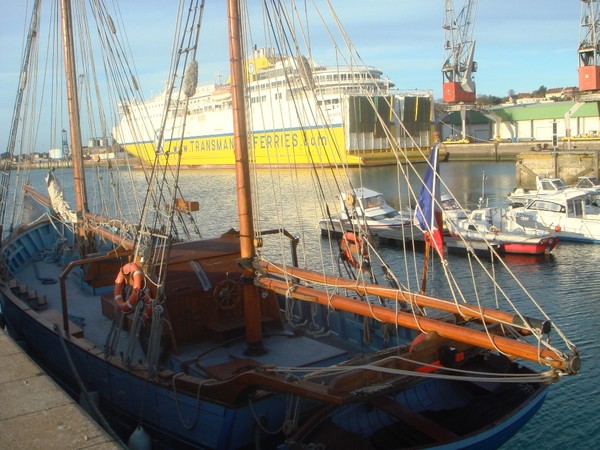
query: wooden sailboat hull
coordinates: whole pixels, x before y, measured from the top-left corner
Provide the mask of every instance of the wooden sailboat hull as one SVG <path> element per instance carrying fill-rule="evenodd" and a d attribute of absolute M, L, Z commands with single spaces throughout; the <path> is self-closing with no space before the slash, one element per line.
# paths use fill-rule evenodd
<path fill-rule="evenodd" d="M 278 429 L 285 415 L 286 401 L 284 396 L 272 396 L 253 404 L 251 410 L 247 405 L 234 408 L 200 402 L 199 408 L 196 397 L 182 393 L 175 394 L 172 386 L 155 384 L 102 358 L 102 352 L 98 349 L 82 348 L 82 343 L 76 339 L 64 340 L 53 330 L 54 325 L 41 323 L 32 312 L 11 302 L 3 290 L 2 309 L 11 333 L 70 394 L 81 401 L 83 397 L 77 383 L 93 388 L 92 394 L 97 393 L 103 411 L 111 420 L 111 426 L 127 437 L 141 419 L 146 430 L 166 448 L 178 449 L 203 447 L 212 448 L 243 448 L 249 445 L 248 437 L 257 434 L 254 416 L 268 417 L 270 426 Z M 496 448 L 513 436 L 542 405 L 548 386 L 541 384 L 525 384 L 511 385 L 504 395 L 512 397 L 515 392 L 528 394 L 521 397 L 518 405 L 511 405 L 510 411 L 471 433 L 453 436 L 451 441 L 443 443 L 442 448 Z M 388 417 L 375 429 L 366 427 L 362 432 L 366 435 L 361 442 L 380 439 L 383 434 L 394 440 L 394 447 L 376 445 L 362 448 L 412 448 L 411 440 L 403 445 L 397 430 L 412 430 L 407 436 L 419 435 L 409 417 L 430 414 L 417 409 L 408 413 L 404 419 L 389 415 L 386 409 L 377 413 Z M 373 408 L 359 402 L 337 410 L 336 415 L 353 434 L 357 423 L 373 425 Z M 414 384 L 403 392 L 400 398 L 393 400 L 412 407 L 410 399 L 422 398 L 424 392 L 441 388 L 439 383 L 426 382 Z M 485 397 L 461 396 L 460 401 L 484 402 Z M 448 382 L 444 390 L 457 393 L 455 382 Z M 473 405 L 456 405 L 457 410 L 468 411 Z M 438 446 L 425 437 L 425 446 L 434 448 Z M 449 409 L 448 404 L 436 404 L 435 408 Z M 309 424 L 312 412 L 309 408 L 306 419 Z M 300 448 L 282 444 L 281 448 Z M 77 367 L 77 376 L 73 376 L 73 367 Z M 184 426 L 193 423 L 193 427 L 189 430 Z M 278 435 L 273 438 L 283 440 L 284 436 Z M 490 399 L 499 395 L 488 394 Z"/>
<path fill-rule="evenodd" d="M 286 438 L 281 432 L 268 437 L 257 424 L 257 418 L 262 418 L 264 429 L 280 430 L 286 419 L 290 395 L 277 393 L 295 390 L 301 397 L 299 429 L 313 426 L 313 411 L 333 410 L 351 426 L 355 420 L 374 424 L 370 416 L 374 409 L 389 417 L 374 428 L 365 429 L 365 439 L 370 441 L 388 433 L 388 429 L 414 429 L 415 418 L 429 415 L 421 406 L 413 404 L 410 399 L 420 397 L 432 387 L 456 391 L 455 383 L 471 385 L 471 396 L 455 396 L 462 404 L 452 405 L 436 395 L 436 408 L 469 410 L 468 401 L 484 402 L 486 392 L 468 382 L 444 381 L 432 385 L 431 380 L 408 377 L 390 400 L 384 392 L 365 404 L 343 393 L 361 381 L 369 372 L 352 372 L 330 379 L 323 392 L 303 387 L 302 383 L 271 379 L 245 367 L 260 367 L 272 364 L 304 367 L 325 366 L 346 361 L 370 348 L 395 350 L 399 335 L 385 341 L 376 322 L 338 311 L 334 313 L 321 306 L 315 320 L 323 332 L 302 336 L 288 331 L 265 338 L 267 354 L 246 359 L 244 341 L 221 347 L 218 341 L 210 340 L 213 354 L 197 360 L 198 348 L 189 353 L 180 348 L 180 356 L 170 363 L 174 370 L 162 370 L 155 379 L 148 378 L 148 371 L 125 366 L 122 355 L 105 358 L 101 344 L 95 344 L 86 337 L 93 334 L 93 324 L 82 320 L 74 307 L 68 323 L 69 335 L 65 335 L 61 314 L 51 314 L 51 306 L 60 311 L 60 298 L 47 298 L 49 307 L 36 308 L 37 300 L 28 293 L 42 286 L 37 273 L 46 274 L 52 264 L 36 261 L 37 271 L 33 271 L 31 259 L 55 245 L 57 238 L 50 223 L 38 223 L 5 244 L 4 250 L 11 278 L 19 282 L 0 286 L 2 312 L 9 331 L 74 398 L 86 397 L 86 392 L 98 395 L 100 408 L 125 440 L 140 422 L 163 448 L 241 448 L 252 446 L 256 438 L 268 446 L 285 445 Z M 504 411 L 497 410 L 492 421 L 478 424 L 476 429 L 466 433 L 449 433 L 443 444 L 454 447 L 505 442 L 543 402 L 546 385 L 541 383 L 509 384 L 503 394 L 516 402 Z M 69 286 L 71 307 L 81 301 L 95 304 L 95 308 L 100 309 L 100 293 L 90 295 L 91 287 L 72 274 L 75 282 Z M 221 384 L 199 386 L 197 380 L 206 372 L 222 379 Z M 411 448 L 414 444 L 396 437 L 393 444 L 378 444 L 371 448 Z M 495 361 L 510 371 L 516 371 L 519 365 L 497 356 Z M 433 341 L 430 350 L 418 353 L 431 355 L 434 363 L 441 346 Z M 390 409 L 410 409 L 410 414 L 403 418 L 389 413 Z M 486 359 L 475 355 L 470 361 L 483 371 Z M 187 374 L 183 374 L 182 360 L 203 362 L 202 369 L 187 362 Z M 365 344 L 365 326 L 371 328 L 372 342 Z M 207 242 L 213 264 L 216 241 Z M 462 363 L 463 356 L 453 359 Z M 412 334 L 406 333 L 402 337 L 408 339 Z M 228 376 L 240 371 L 241 376 Z M 224 361 L 216 354 L 226 355 Z M 27 282 L 28 290 L 21 289 Z M 210 399 L 213 392 L 220 393 Z"/>
<path fill-rule="evenodd" d="M 85 403 L 86 394 L 80 389 L 80 385 L 85 386 L 90 397 L 96 397 L 102 414 L 112 429 L 118 433 L 125 442 L 140 423 L 160 448 L 174 449 L 195 449 L 200 448 L 223 449 L 236 449 L 250 446 L 258 432 L 255 417 L 264 417 L 274 429 L 282 428 L 287 402 L 285 396 L 269 396 L 248 406 L 248 403 L 235 407 L 198 400 L 197 395 L 191 395 L 183 390 L 178 391 L 170 381 L 155 382 L 148 380 L 144 373 L 127 370 L 121 364 L 105 360 L 101 349 L 90 347 L 89 342 L 82 338 L 63 339 L 53 328 L 60 328 L 60 324 L 45 321 L 36 313 L 13 302 L 3 288 L 2 293 L 2 311 L 11 337 L 24 347 L 42 368 L 53 377 L 60 386 L 81 404 Z M 97 420 L 93 410 L 87 410 Z M 260 440 L 268 439 L 261 435 Z M 275 436 L 280 441 L 282 436 Z"/>
<path fill-rule="evenodd" d="M 544 385 L 525 383 L 518 385 L 523 395 L 522 401 L 509 393 L 514 387 L 492 390 L 482 395 L 472 395 L 478 388 L 461 381 L 455 383 L 433 379 L 420 384 L 413 389 L 393 398 L 378 399 L 371 404 L 351 405 L 335 412 L 324 414 L 315 413 L 316 419 L 289 439 L 279 450 L 297 450 L 310 443 L 314 445 L 322 444 L 327 448 L 350 448 L 371 449 L 390 448 L 391 442 L 403 442 L 398 448 L 481 449 L 498 448 L 518 432 L 541 407 L 549 390 Z M 441 406 L 432 396 L 431 392 L 444 393 L 447 402 Z M 495 426 L 481 426 L 483 420 Z"/>

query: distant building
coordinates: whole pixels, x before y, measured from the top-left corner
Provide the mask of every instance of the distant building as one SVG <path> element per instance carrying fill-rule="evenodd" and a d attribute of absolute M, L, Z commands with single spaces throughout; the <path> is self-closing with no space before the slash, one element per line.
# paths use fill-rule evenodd
<path fill-rule="evenodd" d="M 548 89 L 545 96 L 545 100 L 554 101 L 572 100 L 574 96 L 578 91 L 578 87 L 566 87 L 562 88 L 556 88 Z"/>
<path fill-rule="evenodd" d="M 600 128 L 600 119 L 596 103 L 586 103 L 575 110 L 576 101 L 565 101 L 561 102 L 544 102 L 511 106 L 502 106 L 488 110 L 500 119 L 499 128 L 493 131 L 503 140 L 524 141 L 548 141 L 553 139 L 553 123 L 556 123 L 557 136 L 560 138 L 566 136 L 569 128 L 571 136 L 581 136 L 593 133 L 597 133 Z"/>
<path fill-rule="evenodd" d="M 64 156 L 62 148 L 53 148 L 49 150 L 49 157 L 50 159 L 59 160 L 63 159 Z"/>
<path fill-rule="evenodd" d="M 575 101 L 543 101 L 539 101 L 532 103 L 512 104 L 493 107 L 486 110 L 468 110 L 466 117 L 466 135 L 472 142 L 489 141 L 497 138 L 503 141 L 551 141 L 553 136 L 553 124 L 556 123 L 556 130 L 558 139 L 567 136 L 567 129 L 572 137 L 583 136 L 597 136 L 600 131 L 600 120 L 598 108 L 596 103 L 585 103 L 577 105 Z M 460 111 L 453 111 L 442 117 L 436 125 L 442 141 L 462 133 L 462 123 Z"/>
<path fill-rule="evenodd" d="M 480 110 L 467 110 L 465 118 L 466 128 L 466 135 L 470 142 L 477 142 L 488 141 L 492 139 L 492 125 L 494 121 L 487 117 Z M 438 122 L 437 127 L 438 132 L 442 141 L 451 140 L 455 140 L 461 137 L 462 131 L 462 118 L 459 111 L 454 111 L 441 118 Z"/>

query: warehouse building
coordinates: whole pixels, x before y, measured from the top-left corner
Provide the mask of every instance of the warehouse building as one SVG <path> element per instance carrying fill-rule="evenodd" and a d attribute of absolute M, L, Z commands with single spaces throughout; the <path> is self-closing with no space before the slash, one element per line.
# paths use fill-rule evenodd
<path fill-rule="evenodd" d="M 504 105 L 484 110 L 468 110 L 464 113 L 465 129 L 465 135 L 472 142 L 490 141 L 497 138 L 503 141 L 521 142 L 526 141 L 551 141 L 555 132 L 559 140 L 569 135 L 573 137 L 600 137 L 600 119 L 599 104 L 595 102 L 582 103 L 573 101 L 543 102 L 524 104 Z M 462 135 L 463 116 L 460 111 L 453 111 L 441 118 L 436 125 L 442 140 L 459 139 Z"/>

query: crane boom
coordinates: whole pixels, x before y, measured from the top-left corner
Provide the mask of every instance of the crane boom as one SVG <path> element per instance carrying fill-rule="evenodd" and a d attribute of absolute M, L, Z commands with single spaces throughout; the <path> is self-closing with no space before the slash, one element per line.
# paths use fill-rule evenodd
<path fill-rule="evenodd" d="M 600 16 L 598 12 L 598 0 L 581 0 L 581 7 L 578 54 L 579 56 L 579 65 L 578 69 L 579 75 L 579 87 L 580 91 L 596 91 L 600 89 L 599 41 L 598 43 L 600 28 Z"/>
<path fill-rule="evenodd" d="M 476 90 L 472 75 L 477 69 L 474 59 L 475 40 L 473 38 L 473 31 L 477 6 L 477 0 L 466 0 L 463 7 L 457 16 L 454 9 L 453 0 L 445 0 L 445 18 L 444 22 L 445 40 L 444 48 L 445 54 L 444 63 L 442 67 L 443 81 L 443 100 L 447 103 L 474 102 L 476 98 Z"/>

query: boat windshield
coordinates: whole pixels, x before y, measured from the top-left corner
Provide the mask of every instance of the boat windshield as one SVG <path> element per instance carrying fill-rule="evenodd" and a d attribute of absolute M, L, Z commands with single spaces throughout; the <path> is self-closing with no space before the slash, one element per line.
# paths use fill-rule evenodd
<path fill-rule="evenodd" d="M 584 178 L 580 178 L 576 186 L 578 188 L 594 188 L 598 186 L 600 186 L 600 180 L 596 177 L 586 177 Z"/>
<path fill-rule="evenodd" d="M 566 208 L 562 205 L 554 202 L 542 200 L 534 200 L 528 205 L 528 209 L 544 211 L 564 213 Z M 571 212 L 569 209 L 569 215 Z"/>
<path fill-rule="evenodd" d="M 386 203 L 384 198 L 383 195 L 378 195 L 376 196 L 370 197 L 363 199 L 364 204 L 365 208 L 370 208 L 379 207 L 385 205 Z"/>
<path fill-rule="evenodd" d="M 452 198 L 447 198 L 449 199 L 442 199 L 441 203 L 443 210 L 447 210 L 445 211 L 451 210 L 460 209 L 460 207 L 457 202 L 456 199 Z"/>
<path fill-rule="evenodd" d="M 563 189 L 567 186 L 566 185 L 562 179 L 554 179 L 550 180 L 541 180 L 541 186 L 543 190 L 559 190 Z"/>

